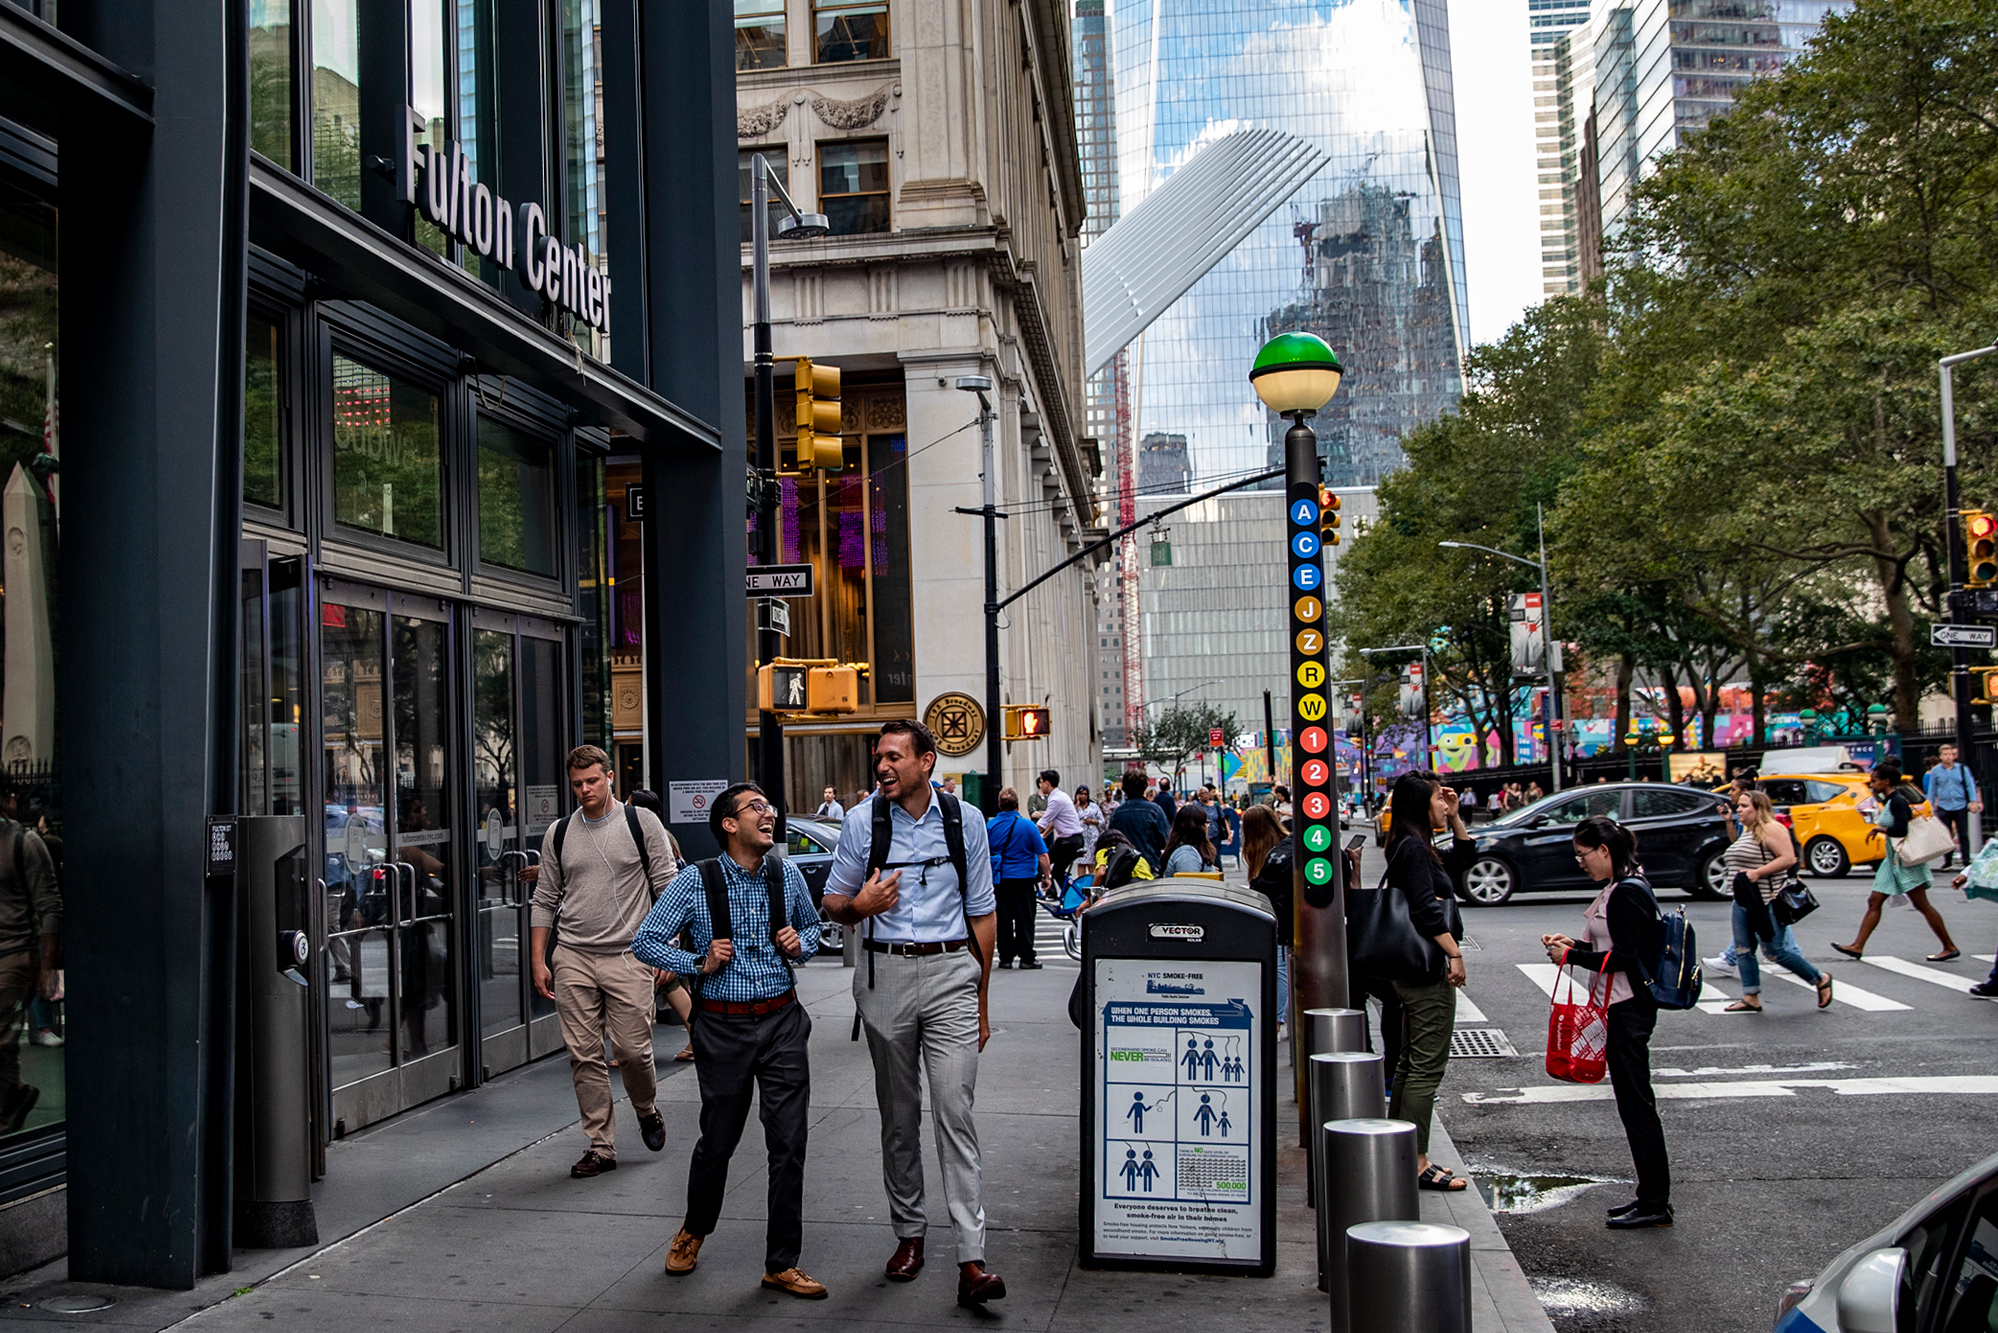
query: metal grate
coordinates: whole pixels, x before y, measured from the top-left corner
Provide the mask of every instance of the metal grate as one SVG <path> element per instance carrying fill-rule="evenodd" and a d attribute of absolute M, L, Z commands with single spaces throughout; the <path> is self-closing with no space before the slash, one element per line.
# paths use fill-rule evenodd
<path fill-rule="evenodd" d="M 1457 1028 L 1453 1031 L 1450 1054 L 1452 1058 L 1491 1058 L 1514 1057 L 1520 1055 L 1502 1030 L 1494 1028 L 1480 1029 Z"/>

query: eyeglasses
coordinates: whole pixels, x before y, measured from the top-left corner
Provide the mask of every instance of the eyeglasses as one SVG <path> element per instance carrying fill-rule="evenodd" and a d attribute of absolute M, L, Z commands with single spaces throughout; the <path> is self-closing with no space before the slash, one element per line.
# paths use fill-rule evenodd
<path fill-rule="evenodd" d="M 759 815 L 770 813 L 774 807 L 762 799 L 754 799 L 746 802 L 739 801 L 733 813 L 735 817 L 745 813 Z"/>

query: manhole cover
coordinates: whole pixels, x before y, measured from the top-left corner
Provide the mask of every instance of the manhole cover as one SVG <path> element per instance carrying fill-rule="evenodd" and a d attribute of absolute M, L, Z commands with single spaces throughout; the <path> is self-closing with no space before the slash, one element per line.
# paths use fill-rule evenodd
<path fill-rule="evenodd" d="M 75 1294 L 50 1297 L 39 1302 L 40 1309 L 61 1313 L 84 1313 L 98 1311 L 112 1307 L 117 1303 L 115 1298 L 100 1295 Z"/>
<path fill-rule="evenodd" d="M 1451 1045 L 1451 1058 L 1483 1058 L 1516 1057 L 1519 1053 L 1502 1030 L 1458 1028 L 1453 1031 Z"/>

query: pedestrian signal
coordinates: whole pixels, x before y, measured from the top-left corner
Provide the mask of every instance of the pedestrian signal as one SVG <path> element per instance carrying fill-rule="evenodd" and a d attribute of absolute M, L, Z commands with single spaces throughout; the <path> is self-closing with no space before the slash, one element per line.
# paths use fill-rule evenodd
<path fill-rule="evenodd" d="M 1998 695 L 1993 692 L 1998 689 L 1998 667 L 1971 667 L 1970 672 L 1976 678 L 1975 695 L 1972 702 L 1976 704 L 1998 704 Z"/>
<path fill-rule="evenodd" d="M 1982 588 L 1998 582 L 1998 517 L 1986 511 L 1964 510 L 1961 514 L 1962 529 L 1967 559 L 1965 587 Z"/>
<path fill-rule="evenodd" d="M 795 364 L 796 408 L 796 446 L 797 466 L 803 472 L 817 468 L 839 472 L 844 466 L 843 442 L 841 438 L 841 372 L 837 367 L 814 364 L 809 358 L 798 357 Z"/>
<path fill-rule="evenodd" d="M 868 671 L 865 663 L 837 663 L 829 659 L 808 660 L 778 659 L 757 669 L 758 709 L 765 712 L 828 715 L 852 713 L 858 708 L 858 681 Z"/>
<path fill-rule="evenodd" d="M 1020 741 L 1046 738 L 1051 728 L 1051 709 L 1043 706 L 1007 705 L 1004 711 L 1004 738 L 1009 741 Z"/>

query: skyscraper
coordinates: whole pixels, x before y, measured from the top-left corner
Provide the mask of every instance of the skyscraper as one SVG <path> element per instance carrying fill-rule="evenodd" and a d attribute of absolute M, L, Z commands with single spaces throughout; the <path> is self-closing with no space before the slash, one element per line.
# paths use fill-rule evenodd
<path fill-rule="evenodd" d="M 1368 484 L 1400 463 L 1400 435 L 1453 406 L 1461 391 L 1461 356 L 1468 322 L 1447 14 L 1442 0 L 1275 0 L 1252 6 L 1209 0 L 1115 0 L 1110 9 L 1120 202 L 1128 210 L 1210 139 L 1246 125 L 1269 126 L 1307 138 L 1331 155 L 1331 162 L 1152 325 L 1129 353 L 1137 435 L 1185 435 L 1194 490 L 1205 481 L 1264 467 L 1283 430 L 1248 391 L 1244 377 L 1260 341 L 1277 332 L 1303 328 L 1326 338 L 1350 368 L 1346 386 L 1317 422 L 1332 484 Z"/>
<path fill-rule="evenodd" d="M 1536 166 L 1542 246 L 1543 290 L 1549 296 L 1579 289 L 1580 244 L 1576 234 L 1574 188 L 1581 131 L 1590 103 L 1586 89 L 1577 90 L 1571 53 L 1578 43 L 1593 56 L 1585 36 L 1590 15 L 1590 0 L 1527 0 L 1534 100 Z M 1583 62 L 1584 80 L 1592 85 L 1593 59 Z"/>

